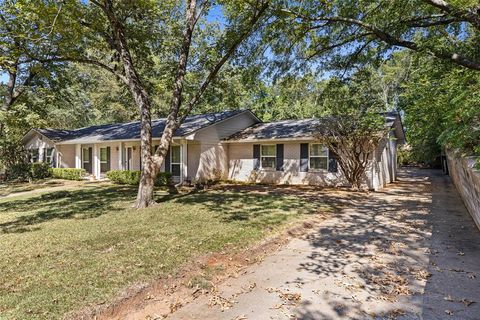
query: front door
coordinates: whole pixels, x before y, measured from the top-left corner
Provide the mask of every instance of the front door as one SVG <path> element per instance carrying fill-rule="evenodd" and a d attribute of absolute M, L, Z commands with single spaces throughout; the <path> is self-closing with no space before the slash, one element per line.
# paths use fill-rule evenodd
<path fill-rule="evenodd" d="M 126 147 L 125 150 L 125 169 L 128 170 L 132 170 L 132 147 Z"/>
<path fill-rule="evenodd" d="M 88 173 L 92 174 L 92 148 L 90 147 L 86 147 L 82 148 L 82 166 L 86 171 Z"/>

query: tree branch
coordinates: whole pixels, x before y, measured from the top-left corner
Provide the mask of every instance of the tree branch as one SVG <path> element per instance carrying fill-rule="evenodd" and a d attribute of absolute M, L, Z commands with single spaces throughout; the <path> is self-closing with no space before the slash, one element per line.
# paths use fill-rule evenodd
<path fill-rule="evenodd" d="M 359 26 L 369 31 L 379 39 L 384 42 L 390 45 L 407 48 L 414 51 L 425 52 L 430 55 L 445 60 L 447 60 L 461 66 L 474 70 L 480 71 L 480 61 L 475 61 L 458 53 L 448 53 L 439 51 L 430 47 L 424 48 L 415 42 L 398 38 L 372 25 L 356 19 L 338 16 L 332 17 L 324 17 L 312 18 L 316 21 L 327 21 L 351 24 Z M 291 11 L 285 11 L 291 13 Z"/>
<path fill-rule="evenodd" d="M 265 12 L 269 5 L 269 1 L 265 1 L 256 12 L 251 21 L 249 27 L 242 32 L 239 36 L 232 44 L 223 56 L 222 56 L 211 70 L 193 98 L 189 102 L 185 110 L 183 115 L 180 119 L 179 123 L 183 122 L 193 108 L 197 105 L 201 98 L 204 93 L 210 84 L 215 78 L 222 67 L 234 53 L 240 44 L 250 35 L 256 24 Z"/>
<path fill-rule="evenodd" d="M 441 10 L 442 11 L 447 13 L 453 16 L 461 19 L 466 21 L 470 23 L 478 30 L 480 30 L 480 14 L 477 12 L 473 12 L 470 10 L 460 10 L 451 6 L 450 4 L 443 0 L 424 0 L 422 1 Z M 474 9 L 480 10 L 480 6 L 478 6 Z"/>

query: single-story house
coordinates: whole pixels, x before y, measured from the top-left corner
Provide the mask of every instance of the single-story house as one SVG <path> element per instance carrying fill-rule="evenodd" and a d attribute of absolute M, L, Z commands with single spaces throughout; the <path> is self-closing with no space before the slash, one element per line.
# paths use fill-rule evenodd
<path fill-rule="evenodd" d="M 183 183 L 208 179 L 221 179 L 257 183 L 300 184 L 338 186 L 347 184 L 333 157 L 327 148 L 316 141 L 319 119 L 289 120 L 264 123 L 250 110 L 235 110 L 189 116 L 175 133 L 171 147 L 161 171 L 171 172 L 176 182 Z M 22 140 L 26 149 L 30 150 L 31 160 L 49 162 L 53 167 L 64 168 L 84 168 L 93 178 L 101 179 L 108 170 L 140 170 L 140 123 L 136 122 L 93 126 L 73 130 L 31 129 Z M 396 179 L 397 159 L 397 145 L 406 142 L 401 120 L 397 112 L 385 113 L 385 125 L 391 128 L 390 136 L 386 138 L 372 157 L 370 165 L 365 177 L 365 183 L 371 189 L 377 190 Z M 153 146 L 157 145 L 166 123 L 165 119 L 152 120 Z"/>

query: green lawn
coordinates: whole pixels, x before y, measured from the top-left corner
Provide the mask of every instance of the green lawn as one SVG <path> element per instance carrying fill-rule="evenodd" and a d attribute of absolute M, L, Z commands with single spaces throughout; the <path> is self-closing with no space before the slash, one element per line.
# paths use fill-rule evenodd
<path fill-rule="evenodd" d="M 16 183 L 12 182 L 6 183 L 0 183 L 0 197 L 8 195 L 17 193 L 30 191 L 45 188 L 59 186 L 64 185 L 63 181 L 59 180 L 53 180 L 49 179 L 47 180 L 42 180 L 32 183 Z"/>
<path fill-rule="evenodd" d="M 277 230 L 287 223 L 318 210 L 320 204 L 293 196 L 259 194 L 250 192 L 215 190 L 174 196 L 159 195 L 157 200 L 162 204 L 152 208 L 136 211 L 130 208 L 136 192 L 133 187 L 90 184 L 82 186 L 77 189 L 43 193 L 0 199 L 0 319 L 53 319 L 62 317 L 65 313 L 93 303 L 107 301 L 122 289 L 140 281 L 148 281 L 160 276 L 173 273 L 195 256 L 204 253 L 221 250 L 226 246 L 242 247 L 260 239 L 273 230 Z"/>

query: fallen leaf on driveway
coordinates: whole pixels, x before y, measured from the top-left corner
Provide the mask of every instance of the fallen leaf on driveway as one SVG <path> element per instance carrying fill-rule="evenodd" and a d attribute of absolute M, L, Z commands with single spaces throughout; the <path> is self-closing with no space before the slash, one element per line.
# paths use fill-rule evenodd
<path fill-rule="evenodd" d="M 463 298 L 464 299 L 459 300 L 467 306 L 471 306 L 470 305 L 476 302 L 472 301 L 471 301 L 467 299 Z"/>
<path fill-rule="evenodd" d="M 445 310 L 445 313 L 451 316 L 453 316 L 453 312 L 449 310 Z"/>

